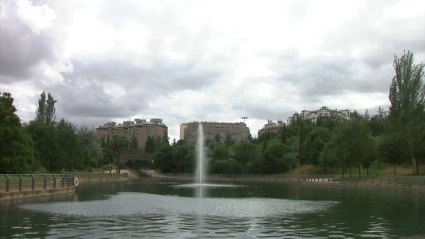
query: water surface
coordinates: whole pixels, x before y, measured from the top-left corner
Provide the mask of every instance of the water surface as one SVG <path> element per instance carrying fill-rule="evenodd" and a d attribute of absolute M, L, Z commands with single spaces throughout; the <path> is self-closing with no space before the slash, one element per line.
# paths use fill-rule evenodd
<path fill-rule="evenodd" d="M 259 238 L 263 237 L 314 238 L 342 237 L 351 238 L 370 237 L 391 238 L 425 236 L 425 192 L 403 189 L 310 186 L 293 183 L 264 183 L 220 182 L 206 187 L 181 181 L 177 182 L 135 180 L 126 182 L 117 182 L 81 183 L 75 194 L 58 198 L 36 199 L 42 202 L 30 201 L 19 203 L 0 204 L 0 237 L 6 238 L 33 237 L 51 238 L 64 237 L 97 238 L 161 237 L 170 238 Z"/>

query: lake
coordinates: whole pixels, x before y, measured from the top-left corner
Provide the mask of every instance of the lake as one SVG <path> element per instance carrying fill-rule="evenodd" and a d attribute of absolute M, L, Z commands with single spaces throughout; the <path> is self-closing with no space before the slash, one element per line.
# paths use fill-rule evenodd
<path fill-rule="evenodd" d="M 249 182 L 212 182 L 213 185 L 200 187 L 185 181 L 170 181 L 145 179 L 120 182 L 82 182 L 76 189 L 75 195 L 30 200 L 22 203 L 13 202 L 0 204 L 0 238 L 48 238 L 67 237 L 90 238 L 122 238 L 139 237 L 152 238 L 156 237 L 173 238 L 266 238 L 271 237 L 284 238 L 351 238 L 370 237 L 389 238 L 412 237 L 425 237 L 425 192 L 418 190 L 383 188 L 302 185 L 295 183 Z"/>

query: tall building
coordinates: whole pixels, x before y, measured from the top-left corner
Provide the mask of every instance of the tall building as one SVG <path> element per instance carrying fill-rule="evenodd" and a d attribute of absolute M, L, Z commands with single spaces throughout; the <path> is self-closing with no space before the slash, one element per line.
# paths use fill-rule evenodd
<path fill-rule="evenodd" d="M 317 123 L 317 119 L 320 117 L 327 116 L 331 116 L 331 114 L 332 114 L 343 119 L 349 120 L 351 115 L 350 110 L 346 109 L 347 110 L 332 110 L 325 106 L 324 106 L 319 109 L 320 110 L 311 111 L 303 110 L 300 114 L 296 113 L 292 115 L 294 116 L 289 117 L 287 121 L 288 125 L 295 121 L 298 115 L 303 119 L 311 120 L 313 123 Z"/>
<path fill-rule="evenodd" d="M 184 123 L 180 125 L 180 140 L 184 140 L 185 139 L 184 134 L 184 133 L 187 128 L 187 123 Z"/>
<path fill-rule="evenodd" d="M 204 140 L 214 140 L 215 135 L 219 135 L 221 142 L 225 142 L 224 141 L 229 133 L 233 141 L 236 142 L 244 141 L 248 140 L 250 135 L 250 131 L 246 124 L 242 122 L 233 123 L 223 122 L 201 122 L 203 127 L 204 136 Z M 184 125 L 187 125 L 183 129 L 184 138 L 188 143 L 195 144 L 197 139 L 199 122 L 191 122 Z M 182 132 L 179 133 L 182 134 Z"/>
<path fill-rule="evenodd" d="M 138 148 L 144 148 L 148 137 L 167 139 L 168 139 L 168 129 L 166 125 L 162 123 L 162 119 L 151 119 L 149 123 L 144 119 L 135 119 L 135 121 L 125 121 L 122 123 L 117 125 L 115 122 L 109 122 L 97 128 L 97 135 L 99 140 L 109 137 L 111 140 L 113 135 L 126 136 L 130 139 L 136 139 Z"/>
<path fill-rule="evenodd" d="M 258 139 L 262 134 L 267 133 L 273 132 L 277 133 L 281 132 L 282 128 L 284 125 L 283 121 L 280 120 L 276 122 L 278 123 L 272 122 L 272 121 L 264 125 L 264 127 L 262 129 L 258 130 Z"/>

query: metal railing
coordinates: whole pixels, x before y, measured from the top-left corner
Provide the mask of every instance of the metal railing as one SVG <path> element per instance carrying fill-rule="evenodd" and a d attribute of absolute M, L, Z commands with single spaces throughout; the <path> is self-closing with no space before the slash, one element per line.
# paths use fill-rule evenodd
<path fill-rule="evenodd" d="M 139 177 L 138 173 L 136 172 L 128 171 L 130 172 L 122 173 L 92 173 L 78 172 L 74 172 L 68 173 L 72 175 L 73 175 L 78 178 L 78 179 L 83 181 L 88 180 L 93 180 L 112 179 L 121 179 L 133 177 Z"/>
<path fill-rule="evenodd" d="M 367 185 L 380 185 L 414 187 L 425 187 L 425 176 L 352 176 L 348 176 L 342 177 L 342 175 L 293 175 L 271 174 L 209 174 L 205 177 L 208 179 L 228 180 L 263 181 L 289 181 L 301 183 L 311 183 L 334 184 Z M 148 174 L 152 177 L 173 178 L 177 177 L 182 178 L 194 178 L 196 174 L 178 173 L 159 173 L 155 172 Z"/>
<path fill-rule="evenodd" d="M 0 192 L 24 191 L 42 189 L 61 188 L 74 186 L 74 176 L 70 174 L 0 174 Z"/>

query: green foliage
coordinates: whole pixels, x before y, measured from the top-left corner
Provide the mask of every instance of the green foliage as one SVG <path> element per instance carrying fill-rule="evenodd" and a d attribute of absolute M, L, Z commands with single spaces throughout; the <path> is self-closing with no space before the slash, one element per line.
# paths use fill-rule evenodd
<path fill-rule="evenodd" d="M 88 164 L 90 160 L 88 157 L 88 154 L 84 154 L 82 147 L 82 145 L 79 141 L 78 137 L 75 133 L 76 128 L 70 123 L 61 118 L 61 120 L 56 127 L 57 143 L 58 154 L 56 160 L 55 158 L 57 168 L 55 170 L 60 170 L 65 169 L 69 172 L 71 172 L 73 168 L 84 169 L 84 164 Z"/>
<path fill-rule="evenodd" d="M 222 160 L 218 160 L 209 163 L 209 173 L 214 174 L 239 174 L 246 173 L 243 168 L 242 164 L 241 163 L 236 161 Z"/>
<path fill-rule="evenodd" d="M 165 145 L 156 151 L 154 159 L 154 167 L 161 170 L 161 172 L 166 173 L 168 173 L 173 172 L 174 166 L 174 156 L 176 149 L 177 148 L 172 146 L 166 145 Z"/>
<path fill-rule="evenodd" d="M 348 167 L 357 166 L 359 169 L 359 175 L 362 162 L 373 159 L 375 144 L 365 125 L 357 121 L 347 123 L 343 124 L 335 128 L 334 132 L 329 142 L 325 146 L 319 158 L 321 162 L 321 166 L 325 168 L 330 164 L 339 165 L 344 169 Z"/>
<path fill-rule="evenodd" d="M 228 150 L 225 146 L 221 144 L 217 144 L 215 147 L 215 148 L 212 153 L 211 158 L 214 160 L 228 160 L 229 158 Z"/>
<path fill-rule="evenodd" d="M 100 166 L 104 164 L 105 163 L 110 163 L 108 162 L 104 162 L 104 154 L 102 151 L 102 146 L 100 142 L 98 141 L 97 136 L 95 129 L 84 126 L 83 126 L 78 129 L 77 134 L 78 139 L 79 143 L 81 146 L 82 151 L 87 154 L 92 165 L 94 164 L 95 165 L 99 164 Z"/>
<path fill-rule="evenodd" d="M 281 143 L 284 144 L 288 143 L 287 142 L 287 136 L 286 129 L 286 125 L 284 122 L 284 125 L 282 129 L 281 139 Z"/>
<path fill-rule="evenodd" d="M 409 157 L 409 146 L 405 140 L 403 140 L 395 135 L 391 135 L 387 134 L 383 139 L 380 145 L 379 146 L 380 158 L 381 156 L 382 161 L 393 165 L 394 167 L 394 175 L 396 175 L 395 165 L 400 165 L 403 163 L 408 161 Z"/>
<path fill-rule="evenodd" d="M 306 141 L 304 146 L 305 156 L 308 162 L 308 163 L 312 164 L 316 166 L 320 164 L 319 156 L 325 145 L 330 139 L 332 134 L 330 130 L 326 128 L 318 127 L 314 129 L 306 136 Z"/>
<path fill-rule="evenodd" d="M 178 147 L 175 151 L 173 159 L 174 159 L 174 170 L 175 172 L 184 173 L 193 173 L 196 166 L 196 159 L 194 146 L 186 144 L 183 145 Z"/>
<path fill-rule="evenodd" d="M 182 146 L 188 143 L 183 139 L 181 139 L 177 141 L 177 145 L 180 146 Z"/>
<path fill-rule="evenodd" d="M 395 55 L 393 65 L 397 75 L 393 78 L 390 90 L 389 98 L 391 102 L 389 117 L 389 122 L 393 131 L 398 131 L 402 138 L 408 142 L 409 150 L 409 155 L 413 162 L 413 174 L 419 174 L 418 160 L 425 145 L 425 115 L 424 111 L 425 105 L 425 96 L 424 92 L 425 87 L 422 80 L 424 73 L 425 64 L 421 63 L 417 65 L 414 64 L 414 55 L 409 51 L 399 58 Z"/>
<path fill-rule="evenodd" d="M 103 171 L 109 171 L 111 173 L 115 168 L 114 164 L 110 163 L 108 164 L 107 164 L 103 166 L 102 167 Z"/>
<path fill-rule="evenodd" d="M 248 162 L 253 161 L 257 158 L 257 153 L 256 146 L 253 144 L 249 142 L 240 142 L 232 146 L 232 150 L 234 153 L 234 158 L 236 161 L 244 164 Z"/>
<path fill-rule="evenodd" d="M 264 140 L 263 138 L 262 142 L 263 142 L 262 151 L 264 154 L 268 146 L 267 144 L 267 140 L 265 138 Z"/>
<path fill-rule="evenodd" d="M 58 136 L 57 135 L 56 128 L 51 124 L 48 125 L 40 121 L 31 121 L 27 127 L 25 127 L 25 131 L 31 136 L 35 144 L 35 155 L 43 166 L 44 167 L 51 172 L 59 172 L 62 168 L 58 160 L 59 156 Z"/>
<path fill-rule="evenodd" d="M 233 139 L 231 138 L 231 134 L 228 132 L 226 136 L 226 138 L 224 142 L 226 146 L 227 147 L 228 147 L 234 144 L 235 143 Z"/>
<path fill-rule="evenodd" d="M 285 154 L 283 158 L 283 162 L 286 167 L 288 167 L 289 170 L 296 167 L 298 162 L 298 161 L 294 153 L 288 153 L 286 154 Z"/>
<path fill-rule="evenodd" d="M 221 139 L 221 135 L 218 133 L 217 132 L 214 138 L 215 142 L 217 143 L 221 143 L 222 142 Z"/>
<path fill-rule="evenodd" d="M 153 137 L 149 136 L 148 137 L 146 141 L 144 150 L 149 154 L 154 153 L 155 151 L 156 142 L 155 141 Z"/>
<path fill-rule="evenodd" d="M 289 165 L 285 164 L 285 162 L 284 158 L 286 154 L 292 153 L 292 151 L 290 147 L 284 144 L 276 144 L 267 148 L 267 149 L 264 154 L 264 161 L 263 161 L 265 169 L 265 173 L 281 173 L 289 169 Z"/>
<path fill-rule="evenodd" d="M 175 145 L 172 146 L 165 144 L 155 153 L 153 167 L 160 170 L 164 173 L 171 173 L 169 172 L 178 173 L 193 173 L 196 166 L 195 157 L 195 153 L 194 146 L 187 144 L 181 146 Z"/>
<path fill-rule="evenodd" d="M 131 147 L 131 142 L 126 136 L 122 136 L 114 135 L 112 138 L 111 143 L 111 147 L 115 162 L 118 167 L 119 173 L 121 168 L 121 167 L 124 163 L 124 160 L 127 154 Z"/>
<path fill-rule="evenodd" d="M 14 100 L 9 93 L 3 93 L 0 98 L 0 173 L 27 173 L 32 172 L 36 169 L 37 165 L 34 155 L 34 143 L 30 136 L 22 130 L 19 117 L 15 114 L 16 110 L 13 104 Z"/>
<path fill-rule="evenodd" d="M 48 125 L 53 124 L 55 121 L 55 106 L 54 106 L 57 101 L 53 99 L 53 97 L 48 92 L 48 96 L 46 101 L 46 96 L 44 91 L 43 91 L 38 102 L 38 105 L 36 113 L 36 117 L 35 121 L 41 122 Z"/>

